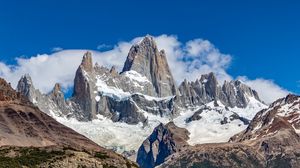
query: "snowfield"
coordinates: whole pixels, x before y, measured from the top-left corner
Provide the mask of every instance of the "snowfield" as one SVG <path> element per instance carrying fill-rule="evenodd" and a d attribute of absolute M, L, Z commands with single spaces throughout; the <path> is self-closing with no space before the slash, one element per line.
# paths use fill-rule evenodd
<path fill-rule="evenodd" d="M 69 119 L 61 117 L 54 116 L 57 121 L 69 127 L 86 136 L 100 145 L 107 148 L 112 149 L 120 153 L 133 150 L 137 151 L 142 142 L 150 135 L 155 127 L 161 123 L 167 124 L 171 119 L 166 117 L 162 117 L 143 112 L 148 119 L 149 124 L 145 126 L 141 123 L 135 125 L 131 125 L 120 122 L 113 122 L 109 119 L 106 118 L 101 115 L 97 115 L 98 119 L 87 122 L 81 122 L 73 118 Z M 240 116 L 250 120 L 260 110 L 267 107 L 266 106 L 254 99 L 250 99 L 250 102 L 247 108 L 243 109 L 235 108 L 226 110 L 224 106 L 218 101 L 219 107 L 214 107 L 213 102 L 207 104 L 206 106 L 211 108 L 213 110 L 204 110 L 201 114 L 201 119 L 187 123 L 186 119 L 192 116 L 197 110 L 193 111 L 188 110 L 186 111 L 182 111 L 179 116 L 174 119 L 173 120 L 176 125 L 180 127 L 185 128 L 191 133 L 188 143 L 191 145 L 207 143 L 227 142 L 231 136 L 243 130 L 248 126 L 239 120 L 228 121 L 230 122 L 226 124 L 219 124 L 225 117 L 230 118 L 230 115 L 236 113 Z"/>
<path fill-rule="evenodd" d="M 212 143 L 227 142 L 230 137 L 243 130 L 248 126 L 244 124 L 241 120 L 236 120 L 230 121 L 230 116 L 235 113 L 244 118 L 250 120 L 254 117 L 256 113 L 262 109 L 268 107 L 253 98 L 250 98 L 250 101 L 248 105 L 245 109 L 237 108 L 230 108 L 226 110 L 224 105 L 218 101 L 218 107 L 214 107 L 214 103 L 212 102 L 208 103 L 206 106 L 211 108 L 213 110 L 205 110 L 199 115 L 202 117 L 200 120 L 188 122 L 188 123 L 184 121 L 193 115 L 197 110 L 193 111 L 182 112 L 178 117 L 174 119 L 174 123 L 179 127 L 185 128 L 190 132 L 190 136 L 188 142 L 191 146 L 192 145 L 207 143 Z M 225 117 L 229 119 L 227 124 L 221 124 L 221 122 Z"/>
<path fill-rule="evenodd" d="M 148 115 L 149 125 L 144 127 L 142 123 L 135 125 L 130 125 L 125 123 L 119 122 L 113 122 L 109 119 L 106 118 L 101 115 L 97 115 L 98 119 L 92 121 L 86 122 L 82 122 L 77 120 L 73 118 L 69 119 L 55 116 L 55 119 L 59 122 L 69 127 L 86 136 L 101 146 L 105 147 L 109 149 L 112 149 L 119 153 L 126 151 L 137 150 L 144 140 L 151 134 L 153 130 L 160 122 L 166 123 L 170 120 L 153 115 Z"/>

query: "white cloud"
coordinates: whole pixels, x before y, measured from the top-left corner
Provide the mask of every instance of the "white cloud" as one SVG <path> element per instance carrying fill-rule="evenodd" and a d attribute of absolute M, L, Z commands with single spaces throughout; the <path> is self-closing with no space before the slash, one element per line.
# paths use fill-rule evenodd
<path fill-rule="evenodd" d="M 160 49 L 164 49 L 166 52 L 168 61 L 170 65 L 171 70 L 177 83 L 181 82 L 183 79 L 194 80 L 200 77 L 200 75 L 205 73 L 214 72 L 218 78 L 218 79 L 222 81 L 231 79 L 230 75 L 226 74 L 226 69 L 230 64 L 232 56 L 220 53 L 218 49 L 213 46 L 209 41 L 200 39 L 195 39 L 187 42 L 183 44 L 178 40 L 176 36 L 161 35 L 155 38 L 157 44 Z"/>
<path fill-rule="evenodd" d="M 63 88 L 66 89 L 72 87 L 75 73 L 82 59 L 82 57 L 87 50 L 63 50 L 49 55 L 45 54 L 29 57 L 31 58 L 24 58 L 20 57 L 16 58 L 16 65 L 7 65 L 0 61 L 0 76 L 12 83 L 12 86 L 16 87 L 17 83 L 21 76 L 26 73 L 30 74 L 33 81 L 35 87 L 39 89 L 45 93 L 50 92 L 56 83 L 61 83 Z M 97 62 L 101 65 L 105 66 L 109 68 L 114 65 L 120 70 L 124 63 L 129 50 L 132 44 L 136 42 L 135 40 L 128 42 L 121 42 L 116 45 L 113 49 L 108 51 L 102 52 L 90 50 L 92 52 L 93 58 L 94 63 Z"/>
<path fill-rule="evenodd" d="M 281 87 L 274 83 L 274 81 L 261 78 L 256 78 L 258 79 L 251 80 L 244 76 L 241 76 L 237 78 L 242 81 L 253 89 L 257 91 L 259 95 L 260 98 L 264 101 L 269 104 L 278 99 L 284 97 L 291 92 Z"/>
<path fill-rule="evenodd" d="M 160 49 L 164 49 L 166 53 L 170 68 L 174 77 L 178 84 L 185 78 L 189 80 L 194 80 L 205 73 L 214 72 L 220 81 L 231 80 L 232 78 L 226 71 L 231 62 L 231 55 L 221 53 L 216 47 L 207 40 L 199 39 L 194 39 L 184 43 L 180 42 L 176 36 L 172 35 L 161 35 L 154 38 L 159 48 Z M 73 85 L 73 81 L 76 70 L 81 61 L 83 54 L 88 50 L 60 50 L 59 51 L 49 55 L 45 54 L 29 57 L 31 58 L 16 58 L 16 65 L 9 65 L 5 64 L 0 61 L 0 76 L 11 82 L 13 86 L 16 86 L 19 79 L 23 74 L 28 73 L 31 75 L 35 86 L 43 92 L 49 92 L 56 82 L 61 83 L 64 88 L 69 88 Z M 105 66 L 109 68 L 114 65 L 120 70 L 122 69 L 125 60 L 131 46 L 137 42 L 141 41 L 142 37 L 137 37 L 130 41 L 125 41 L 117 43 L 112 49 L 105 51 L 92 51 L 94 63 L 97 62 L 101 65 Z M 271 81 L 263 79 L 250 80 L 244 77 L 243 76 L 243 81 L 258 91 L 262 99 L 267 102 L 271 102 L 279 97 L 283 97 L 288 92 Z"/>

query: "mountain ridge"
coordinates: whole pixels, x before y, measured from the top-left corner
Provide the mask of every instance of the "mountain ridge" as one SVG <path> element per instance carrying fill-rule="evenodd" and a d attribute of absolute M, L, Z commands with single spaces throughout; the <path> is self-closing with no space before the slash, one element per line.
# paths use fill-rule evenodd
<path fill-rule="evenodd" d="M 221 84 L 213 73 L 205 74 L 201 75 L 196 81 L 189 82 L 185 80 L 181 85 L 176 86 L 169 69 L 165 53 L 159 51 L 153 38 L 147 36 L 139 43 L 132 46 L 124 65 L 123 71 L 117 72 L 115 67 L 108 68 L 101 66 L 97 63 L 93 63 L 92 52 L 86 52 L 75 74 L 74 81 L 74 90 L 72 96 L 67 99 L 64 98 L 59 86 L 55 84 L 53 91 L 48 94 L 43 94 L 34 88 L 30 76 L 26 75 L 20 80 L 17 89 L 22 93 L 32 102 L 45 112 L 64 124 L 87 136 L 100 144 L 116 151 L 134 159 L 139 146 L 160 122 L 165 123 L 173 120 L 176 126 L 186 129 L 191 133 L 188 142 L 191 145 L 200 143 L 215 142 L 225 142 L 232 136 L 246 128 L 250 121 L 254 116 L 256 112 L 266 107 L 266 106 L 260 99 L 256 91 L 239 81 L 235 80 Z M 123 131 L 135 137 L 130 137 L 127 142 Z M 167 88 L 164 94 L 156 88 L 165 88 Z M 163 87 L 161 85 L 163 83 L 167 84 Z M 207 136 L 204 139 L 201 135 Z M 156 59 L 162 59 L 158 62 Z M 160 72 L 161 68 L 165 69 Z M 198 127 L 202 129 L 195 129 Z"/>
<path fill-rule="evenodd" d="M 280 99 L 271 104 L 269 108 L 264 109 L 257 113 L 246 129 L 235 135 L 230 138 L 229 142 L 225 143 L 218 143 L 200 144 L 193 146 L 187 146 L 183 148 L 178 152 L 174 153 L 166 158 L 163 164 L 162 164 L 157 167 L 190 167 L 194 166 L 203 167 L 207 166 L 210 167 L 263 167 L 269 168 L 282 167 L 299 167 L 300 140 L 300 136 L 298 132 L 298 127 L 300 111 L 300 97 L 292 94 Z"/>

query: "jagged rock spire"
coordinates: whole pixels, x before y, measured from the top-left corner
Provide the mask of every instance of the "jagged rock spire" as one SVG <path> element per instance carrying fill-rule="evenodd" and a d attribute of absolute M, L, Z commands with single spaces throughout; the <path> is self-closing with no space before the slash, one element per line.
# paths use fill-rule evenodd
<path fill-rule="evenodd" d="M 29 74 L 26 74 L 22 76 L 19 81 L 17 87 L 17 91 L 19 92 L 26 97 L 32 102 L 34 102 L 33 100 L 35 99 L 36 95 L 36 89 L 35 89 L 31 78 Z"/>
<path fill-rule="evenodd" d="M 78 68 L 75 75 L 74 82 L 74 86 L 73 91 L 72 100 L 80 106 L 82 111 L 84 111 L 85 118 L 91 119 L 92 117 L 92 113 L 94 116 L 95 112 L 95 100 L 93 99 L 94 95 L 94 90 L 96 81 L 94 81 L 95 79 L 95 73 L 92 60 L 92 55 L 89 51 L 84 54 L 81 64 Z M 95 67 L 99 67 L 99 65 L 95 65 Z"/>
<path fill-rule="evenodd" d="M 84 54 L 81 64 L 81 66 L 85 71 L 90 72 L 94 69 L 93 68 L 92 53 L 89 51 L 88 51 Z"/>
<path fill-rule="evenodd" d="M 167 96 L 176 95 L 177 91 L 174 80 L 168 65 L 166 55 L 164 51 L 159 51 L 154 39 L 152 36 L 147 35 L 141 42 L 131 47 L 122 71 L 123 72 L 132 70 L 137 72 L 146 77 L 151 81 L 156 91 L 158 97 L 162 97 Z"/>
<path fill-rule="evenodd" d="M 61 85 L 58 83 L 56 83 L 52 91 L 52 94 L 56 96 L 62 93 L 61 89 Z"/>
<path fill-rule="evenodd" d="M 250 87 L 242 83 L 241 81 L 235 80 L 229 82 L 225 81 L 223 85 L 219 85 L 215 74 L 211 72 L 212 73 L 202 75 L 199 80 L 192 82 L 183 81 L 179 87 L 179 89 L 183 103 L 184 104 L 192 105 L 199 104 L 204 104 L 212 101 L 216 101 L 216 100 L 220 101 L 225 105 L 229 107 L 234 107 L 245 108 L 250 100 L 249 97 L 254 97 L 257 101 L 261 101 L 256 91 L 251 89 Z"/>
<path fill-rule="evenodd" d="M 115 66 L 112 66 L 110 70 L 110 73 L 114 76 L 116 76 L 118 73 Z"/>
<path fill-rule="evenodd" d="M 127 71 L 134 70 L 141 74 L 147 76 L 145 77 L 151 78 L 151 76 L 149 70 L 150 63 L 153 57 L 158 53 L 158 49 L 156 44 L 152 36 L 147 35 L 147 36 L 143 38 L 143 40 L 139 43 L 132 46 L 130 50 L 123 68 L 122 72 Z"/>

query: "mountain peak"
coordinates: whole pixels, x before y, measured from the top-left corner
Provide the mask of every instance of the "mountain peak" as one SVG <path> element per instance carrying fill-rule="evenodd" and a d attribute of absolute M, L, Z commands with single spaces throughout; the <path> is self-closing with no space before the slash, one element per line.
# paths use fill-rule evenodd
<path fill-rule="evenodd" d="M 236 107 L 243 108 L 247 107 L 247 106 L 250 101 L 250 97 L 254 97 L 258 101 L 262 103 L 256 91 L 251 88 L 240 81 L 236 80 L 229 81 L 225 81 L 223 85 L 219 85 L 217 78 L 213 72 L 201 75 L 200 80 L 197 79 L 195 82 L 188 82 L 185 80 L 179 87 L 180 94 L 183 96 L 182 99 L 187 101 L 186 105 L 192 105 L 211 102 L 211 101 L 216 100 L 221 101 L 225 106 L 232 107 Z"/>
<path fill-rule="evenodd" d="M 117 75 L 118 73 L 115 66 L 112 66 L 110 70 L 110 73 L 113 75 Z"/>
<path fill-rule="evenodd" d="M 215 82 L 213 83 L 218 83 L 217 80 L 217 79 L 214 73 L 213 72 L 209 72 L 211 73 L 201 75 L 200 80 L 202 82 L 206 83 L 208 81 Z"/>
<path fill-rule="evenodd" d="M 153 36 L 149 35 L 146 35 L 142 40 L 140 43 L 140 45 L 153 46 L 151 47 L 157 48 L 156 43 Z"/>
<path fill-rule="evenodd" d="M 30 75 L 28 74 L 24 74 L 23 77 L 22 75 L 19 81 L 19 82 L 22 81 L 27 83 L 31 85 L 33 85 L 32 79 Z"/>
<path fill-rule="evenodd" d="M 131 47 L 129 52 L 125 64 L 124 62 L 124 66 L 122 72 L 127 71 L 134 70 L 138 72 L 139 73 L 144 74 L 148 72 L 145 72 L 145 68 L 148 68 L 147 64 L 157 55 L 159 54 L 159 52 L 157 46 L 153 37 L 149 35 L 146 35 L 141 42 L 136 44 Z"/>
<path fill-rule="evenodd" d="M 129 52 L 125 63 L 123 68 L 122 73 L 126 71 L 135 71 L 144 76 L 150 81 L 151 81 L 155 89 L 157 96 L 162 97 L 174 95 L 178 92 L 177 91 L 173 77 L 169 68 L 165 52 L 163 51 L 159 51 L 154 39 L 154 37 L 147 35 L 141 42 L 137 44 L 132 46 Z"/>
<path fill-rule="evenodd" d="M 56 83 L 53 89 L 52 93 L 55 95 L 56 95 L 62 92 L 61 89 L 61 85 L 58 83 Z"/>
<path fill-rule="evenodd" d="M 24 95 L 24 96 L 29 97 L 27 98 L 31 101 L 33 100 L 32 98 L 36 96 L 34 96 L 35 94 L 35 90 L 37 89 L 35 89 L 33 84 L 32 79 L 29 74 L 26 74 L 22 76 L 18 82 L 17 89 L 17 91 Z"/>
<path fill-rule="evenodd" d="M 92 57 L 92 53 L 89 51 L 88 51 L 84 54 L 81 64 L 81 66 L 85 71 L 90 72 L 92 71 L 93 67 Z"/>

